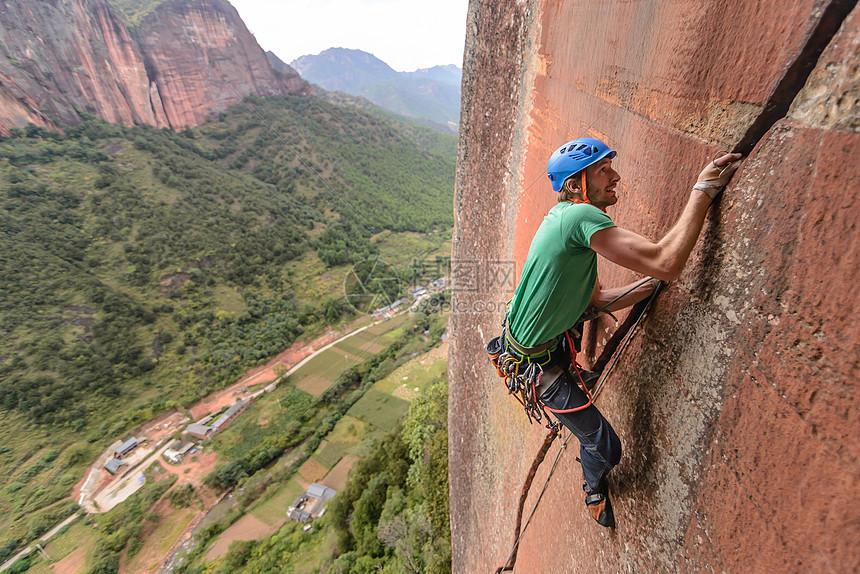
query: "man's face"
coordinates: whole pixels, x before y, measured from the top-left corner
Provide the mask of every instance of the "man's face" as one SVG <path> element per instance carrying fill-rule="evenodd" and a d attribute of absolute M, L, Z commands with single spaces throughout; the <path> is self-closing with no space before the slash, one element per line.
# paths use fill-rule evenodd
<path fill-rule="evenodd" d="M 598 207 L 603 208 L 613 205 L 617 202 L 616 187 L 620 179 L 620 175 L 612 168 L 611 159 L 605 158 L 586 168 L 586 176 L 587 196 L 589 201 L 594 205 Z"/>

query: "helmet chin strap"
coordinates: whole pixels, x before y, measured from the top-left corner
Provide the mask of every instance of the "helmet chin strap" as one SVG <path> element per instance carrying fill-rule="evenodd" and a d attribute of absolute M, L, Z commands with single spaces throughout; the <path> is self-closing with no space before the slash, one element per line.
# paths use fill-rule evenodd
<path fill-rule="evenodd" d="M 588 204 L 592 204 L 587 196 L 586 177 L 586 171 L 584 168 L 581 173 L 581 186 L 583 201 Z"/>
<path fill-rule="evenodd" d="M 581 195 L 583 199 L 572 199 L 567 201 L 573 203 L 584 203 L 589 204 L 594 206 L 587 196 L 586 177 L 585 169 L 583 169 L 581 175 Z M 603 207 L 599 207 L 597 208 L 606 213 L 606 209 Z"/>

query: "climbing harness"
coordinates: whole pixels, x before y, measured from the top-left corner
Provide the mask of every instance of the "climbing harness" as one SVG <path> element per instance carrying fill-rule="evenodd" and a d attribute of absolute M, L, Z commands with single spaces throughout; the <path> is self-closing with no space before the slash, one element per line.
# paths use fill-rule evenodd
<path fill-rule="evenodd" d="M 550 430 L 533 462 L 522 489 L 519 502 L 513 547 L 504 565 L 499 567 L 494 574 L 499 574 L 508 571 L 513 571 L 520 542 L 534 515 L 562 454 L 565 450 L 568 442 L 573 435 L 569 432 L 562 443 L 528 518 L 521 528 L 521 519 L 525 502 L 538 467 L 544 459 L 552 443 L 559 434 L 559 423 L 546 424 Z M 646 317 L 651 305 L 662 288 L 663 283 L 659 282 L 655 290 L 647 300 L 638 304 L 631 310 L 630 317 L 636 316 L 637 307 L 641 306 L 641 310 L 634 321 L 626 320 L 618 329 L 596 363 L 606 365 L 609 358 L 603 359 L 607 350 L 613 358 L 605 368 L 601 367 L 601 376 L 592 393 L 587 393 L 590 404 L 596 399 L 603 385 L 640 325 Z M 644 283 L 644 280 L 616 298 L 601 309 L 605 310 L 616 301 Z M 491 344 L 500 337 L 493 339 L 487 347 L 489 353 Z M 497 366 L 497 371 L 501 377 L 503 372 Z M 596 318 L 600 310 L 590 318 Z M 500 358 L 504 353 L 500 353 L 495 357 Z M 496 364 L 490 352 L 491 361 Z M 618 338 L 619 333 L 624 333 Z M 614 347 L 611 340 L 615 341 Z"/>
<path fill-rule="evenodd" d="M 589 399 L 586 404 L 573 409 L 557 410 L 544 405 L 540 400 L 538 394 L 545 366 L 557 367 L 560 361 L 564 361 L 564 346 L 559 337 L 535 347 L 526 347 L 517 343 L 511 334 L 505 317 L 503 321 L 503 334 L 492 339 L 487 345 L 488 355 L 498 374 L 503 380 L 508 391 L 523 407 L 529 423 L 547 421 L 546 426 L 551 429 L 556 428 L 559 423 L 550 421 L 547 412 L 560 413 L 568 413 L 583 410 L 592 404 L 591 393 L 583 381 L 581 374 L 582 368 L 575 359 L 577 353 L 573 338 L 580 334 L 572 328 L 565 332 L 562 336 L 569 352 L 570 367 L 576 374 L 580 387 Z M 573 329 L 575 336 L 570 336 Z"/>

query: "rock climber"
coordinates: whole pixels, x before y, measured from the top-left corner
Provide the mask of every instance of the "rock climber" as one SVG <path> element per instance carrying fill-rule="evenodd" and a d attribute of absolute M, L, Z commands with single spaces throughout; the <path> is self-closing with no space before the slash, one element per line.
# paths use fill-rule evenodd
<path fill-rule="evenodd" d="M 650 295 L 660 281 L 671 281 L 679 276 L 700 234 L 708 208 L 740 164 L 741 154 L 725 154 L 709 163 L 700 174 L 684 210 L 671 230 L 656 243 L 628 230 L 616 226 L 605 210 L 616 203 L 620 177 L 611 164 L 617 154 L 601 141 L 590 138 L 580 138 L 561 145 L 549 158 L 547 173 L 554 191 L 558 193 L 558 202 L 547 214 L 532 240 L 519 282 L 509 309 L 504 338 L 510 347 L 533 358 L 545 353 L 548 358 L 535 396 L 579 439 L 586 508 L 601 526 L 613 527 L 614 520 L 607 481 L 608 472 L 621 460 L 621 443 L 614 430 L 595 405 L 588 405 L 588 398 L 578 384 L 579 376 L 570 366 L 570 354 L 552 351 L 559 347 L 578 345 L 578 340 L 564 334 L 581 334 L 569 330 L 595 310 L 614 311 L 637 303 Z M 604 289 L 597 277 L 597 255 L 636 272 L 649 276 L 650 280 L 614 289 Z M 582 371 L 582 383 L 588 387 L 595 382 L 596 374 Z"/>

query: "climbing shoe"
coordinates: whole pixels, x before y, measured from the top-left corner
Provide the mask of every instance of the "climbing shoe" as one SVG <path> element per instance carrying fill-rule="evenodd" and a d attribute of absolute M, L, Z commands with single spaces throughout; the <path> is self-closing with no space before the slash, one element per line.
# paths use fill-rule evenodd
<path fill-rule="evenodd" d="M 602 492 L 592 491 L 589 488 L 584 482 L 583 489 L 585 493 L 585 501 L 587 509 L 595 521 L 602 526 L 611 528 L 615 525 L 611 502 L 608 493 L 608 488 L 604 487 Z"/>

